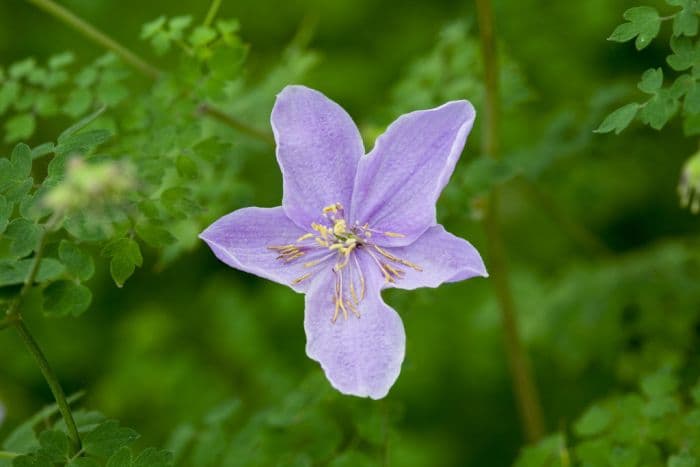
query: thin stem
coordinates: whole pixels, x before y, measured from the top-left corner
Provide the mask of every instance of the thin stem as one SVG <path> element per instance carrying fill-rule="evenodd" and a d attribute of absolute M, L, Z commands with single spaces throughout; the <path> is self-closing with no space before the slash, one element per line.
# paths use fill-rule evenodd
<path fill-rule="evenodd" d="M 38 242 L 32 265 L 20 291 L 7 310 L 7 316 L 0 324 L 0 329 L 11 326 L 16 328 L 29 352 L 33 356 L 43 375 L 55 399 L 60 412 L 66 424 L 74 452 L 79 451 L 81 446 L 80 437 L 64 392 L 55 374 L 49 365 L 48 361 L 22 319 L 20 308 L 21 303 L 34 284 L 39 270 L 48 235 L 62 215 L 57 212 L 43 227 L 43 231 Z"/>
<path fill-rule="evenodd" d="M 274 138 L 266 132 L 247 125 L 234 117 L 211 105 L 203 103 L 198 108 L 199 112 L 207 115 L 232 128 L 247 134 L 259 140 L 271 145 L 274 145 Z"/>
<path fill-rule="evenodd" d="M 156 80 L 163 72 L 148 63 L 143 59 L 86 21 L 65 8 L 55 3 L 51 0 L 26 0 L 38 7 L 71 27 L 92 41 L 105 48 L 112 51 L 119 56 L 129 65 L 146 76 Z M 202 113 L 214 118 L 231 127 L 262 141 L 273 144 L 273 139 L 268 133 L 248 125 L 218 109 L 213 109 L 205 104 L 201 104 L 205 108 Z M 212 7 L 209 12 L 211 15 L 212 9 L 219 0 L 213 0 Z"/>
<path fill-rule="evenodd" d="M 222 1 L 220 0 L 212 0 L 207 14 L 205 19 L 203 23 L 204 26 L 210 26 L 215 18 L 221 5 Z"/>
<path fill-rule="evenodd" d="M 127 63 L 145 75 L 151 78 L 156 78 L 160 75 L 160 71 L 114 40 L 64 7 L 50 0 L 27 0 L 31 3 L 68 25 L 94 42 L 113 52 L 120 57 Z"/>
<path fill-rule="evenodd" d="M 50 231 L 51 222 L 50 220 L 44 227 L 44 229 L 40 237 L 30 270 L 19 293 L 10 305 L 6 313 L 8 319 L 15 317 L 19 314 L 19 306 L 22 300 L 31 289 L 36 279 L 39 269 L 49 229 Z"/>
<path fill-rule="evenodd" d="M 14 459 L 15 457 L 19 457 L 21 454 L 13 452 L 7 451 L 0 451 L 0 459 Z"/>
<path fill-rule="evenodd" d="M 532 442 L 538 439 L 544 434 L 544 424 L 541 406 L 529 360 L 521 341 L 517 320 L 516 306 L 512 295 L 508 271 L 507 256 L 499 221 L 498 207 L 499 189 L 494 188 L 488 200 L 488 205 L 483 221 L 483 225 L 488 238 L 491 277 L 501 312 L 506 350 L 517 404 L 526 437 Z M 483 133 L 483 149 L 486 155 L 495 159 L 499 158 L 499 144 L 500 134 L 499 127 L 500 107 L 498 66 L 493 24 L 493 14 L 490 0 L 476 0 L 477 13 L 484 65 L 486 94 L 485 99 Z"/>
<path fill-rule="evenodd" d="M 14 325 L 15 323 L 19 318 L 15 315 L 13 316 L 9 316 L 4 319 L 0 321 L 0 330 L 3 330 L 8 328 Z"/>
<path fill-rule="evenodd" d="M 73 452 L 79 452 L 81 448 L 81 439 L 70 408 L 64 392 L 54 372 L 50 366 L 44 354 L 33 337 L 22 319 L 19 319 L 14 322 L 15 327 L 27 348 L 39 367 L 56 401 L 59 410 L 66 424 L 69 437 L 73 446 Z"/>

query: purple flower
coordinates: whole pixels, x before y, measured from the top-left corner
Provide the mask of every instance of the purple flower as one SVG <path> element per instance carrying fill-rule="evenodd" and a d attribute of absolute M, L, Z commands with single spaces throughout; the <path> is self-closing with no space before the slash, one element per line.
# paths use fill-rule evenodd
<path fill-rule="evenodd" d="M 283 180 L 283 206 L 271 208 L 242 208 L 219 219 L 201 234 L 218 258 L 232 267 L 281 283 L 307 295 L 304 325 L 307 338 L 306 353 L 321 364 L 331 384 L 342 393 L 377 399 L 384 397 L 398 377 L 405 352 L 405 332 L 399 315 L 383 301 L 379 291 L 390 286 L 407 290 L 488 275 L 480 255 L 470 243 L 451 234 L 436 222 L 436 201 L 450 177 L 474 122 L 475 112 L 469 101 L 453 101 L 434 109 L 409 113 L 398 118 L 377 141 L 374 150 L 365 155 L 362 139 L 350 116 L 341 107 L 317 91 L 301 86 L 288 86 L 278 95 L 271 118 Z M 425 310 L 436 314 L 441 310 Z"/>

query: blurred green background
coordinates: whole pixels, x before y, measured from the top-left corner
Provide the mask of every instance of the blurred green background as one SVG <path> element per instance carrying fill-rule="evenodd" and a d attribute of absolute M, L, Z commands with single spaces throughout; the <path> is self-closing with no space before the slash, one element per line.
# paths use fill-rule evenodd
<path fill-rule="evenodd" d="M 240 401 L 239 413 L 226 430 L 258 432 L 258 417 L 292 417 L 254 445 L 272 459 L 275 453 L 306 451 L 320 466 L 333 452 L 351 447 L 379 465 L 492 466 L 510 465 L 523 443 L 502 344 L 499 314 L 489 281 L 480 279 L 429 290 L 384 293 L 403 318 L 408 336 L 407 355 L 399 380 L 386 400 L 378 402 L 343 397 L 330 390 L 316 363 L 304 356 L 303 297 L 288 289 L 225 267 L 199 243 L 161 271 L 152 253 L 122 290 L 115 287 L 102 263 L 91 283 L 95 298 L 90 311 L 81 319 L 48 320 L 30 312 L 27 317 L 69 393 L 85 388 L 84 407 L 95 408 L 142 433 L 144 444 L 166 445 L 176 430 L 200 429 L 209 411 L 232 399 Z M 689 380 L 696 378 L 700 304 L 698 219 L 680 208 L 676 190 L 682 163 L 696 148 L 695 140 L 684 138 L 677 122 L 658 132 L 637 125 L 618 137 L 595 135 L 591 131 L 618 102 L 629 97 L 631 84 L 644 69 L 662 62 L 666 53 L 662 42 L 638 53 L 632 47 L 604 41 L 633 2 L 618 0 L 587 0 L 583 2 L 517 1 L 494 1 L 499 43 L 508 61 L 503 70 L 507 81 L 517 73 L 520 95 L 505 105 L 503 151 L 506 157 L 545 162 L 533 182 L 511 181 L 502 198 L 502 217 L 522 330 L 535 368 L 550 432 L 567 427 L 592 400 L 636 388 L 640 376 L 670 362 Z M 303 81 L 345 106 L 370 139 L 400 113 L 432 103 L 413 92 L 421 71 L 432 76 L 437 43 L 465 33 L 474 48 L 474 7 L 471 1 L 319 1 L 224 0 L 219 17 L 239 18 L 242 36 L 250 45 L 249 80 L 262 79 L 303 24 L 315 25 L 309 45 L 321 58 Z M 7 64 L 31 55 L 40 60 L 63 50 L 74 50 L 80 62 L 89 62 L 104 51 L 21 0 L 0 1 L 0 62 Z M 204 16 L 207 5 L 199 1 L 68 0 L 61 3 L 166 69 L 169 60 L 153 56 L 139 37 L 141 25 L 162 14 Z M 16 335 L 0 333 L 0 400 L 7 413 L 0 427 L 0 437 L 52 397 Z M 469 183 L 475 178 L 481 126 L 477 126 L 438 210 L 447 229 L 470 240 L 485 254 L 487 241 L 475 217 Z M 247 204 L 278 205 L 282 186 L 272 150 L 262 149 L 242 163 L 244 194 L 220 212 L 207 212 L 211 219 Z M 34 143 L 54 138 L 68 120 L 40 126 Z M 571 221 L 588 232 L 606 247 L 591 247 L 572 236 Z M 479 111 L 481 94 L 452 96 L 447 88 L 430 96 L 474 99 Z M 235 456 L 236 443 L 220 441 L 222 455 Z M 459 62 L 446 68 L 463 71 L 465 82 L 475 79 Z M 303 434 L 292 441 L 281 435 L 289 430 Z M 227 465 L 222 456 L 205 465 Z M 297 419 L 298 413 L 312 413 L 312 418 Z"/>

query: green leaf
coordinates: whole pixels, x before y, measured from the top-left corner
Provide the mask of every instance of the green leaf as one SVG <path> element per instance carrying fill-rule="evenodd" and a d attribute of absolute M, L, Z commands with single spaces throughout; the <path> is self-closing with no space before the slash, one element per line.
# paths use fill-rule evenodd
<path fill-rule="evenodd" d="M 142 26 L 141 35 L 141 39 L 148 39 L 155 35 L 158 31 L 162 30 L 165 24 L 166 20 L 166 16 L 161 16 L 151 21 L 146 23 Z"/>
<path fill-rule="evenodd" d="M 173 455 L 169 452 L 161 450 L 157 450 L 154 448 L 147 448 L 140 454 L 136 458 L 133 463 L 133 467 L 169 467 L 173 465 Z"/>
<path fill-rule="evenodd" d="M 13 167 L 14 177 L 18 179 L 22 179 L 30 176 L 32 165 L 32 158 L 31 149 L 25 143 L 19 143 L 14 148 L 11 155 L 11 162 Z"/>
<path fill-rule="evenodd" d="M 34 160 L 44 156 L 53 152 L 54 148 L 54 142 L 48 142 L 39 145 L 33 148 L 31 152 L 31 156 Z"/>
<path fill-rule="evenodd" d="M 39 453 L 29 455 L 25 455 L 21 456 L 15 458 L 12 463 L 13 467 L 54 467 L 54 463 L 46 455 L 41 452 L 37 452 Z"/>
<path fill-rule="evenodd" d="M 41 228 L 35 223 L 23 218 L 17 218 L 8 224 L 5 234 L 6 237 L 12 240 L 10 247 L 10 252 L 15 256 L 21 258 L 30 254 L 38 245 L 39 239 L 41 235 Z"/>
<path fill-rule="evenodd" d="M 331 461 L 328 465 L 328 467 L 379 467 L 379 464 L 360 451 L 346 451 Z"/>
<path fill-rule="evenodd" d="M 697 459 L 693 456 L 687 453 L 675 455 L 669 457 L 668 462 L 668 467 L 696 467 L 699 465 Z"/>
<path fill-rule="evenodd" d="M 590 436 L 598 434 L 603 431 L 609 426 L 612 417 L 609 411 L 598 406 L 594 405 L 586 411 L 582 417 L 576 422 L 575 427 L 576 433 L 581 436 Z"/>
<path fill-rule="evenodd" d="M 18 114 L 8 119 L 5 123 L 5 142 L 9 143 L 24 139 L 28 139 L 34 133 L 36 126 L 36 120 L 34 114 L 28 112 Z"/>
<path fill-rule="evenodd" d="M 152 223 L 144 223 L 146 222 L 137 224 L 135 229 L 138 236 L 151 247 L 158 248 L 172 244 L 176 239 L 168 230 L 163 227 Z"/>
<path fill-rule="evenodd" d="M 648 397 L 658 397 L 670 395 L 677 390 L 679 383 L 678 379 L 672 372 L 661 370 L 649 375 L 642 379 L 641 384 L 642 392 Z"/>
<path fill-rule="evenodd" d="M 28 276 L 34 261 L 32 257 L 18 261 L 12 260 L 0 260 L 0 287 L 12 285 L 22 284 Z M 64 273 L 65 269 L 63 265 L 55 259 L 49 258 L 44 258 L 41 262 L 36 278 L 36 282 L 40 283 L 56 279 Z"/>
<path fill-rule="evenodd" d="M 692 87 L 686 94 L 684 101 L 684 111 L 689 114 L 694 114 L 692 115 L 700 114 L 700 85 L 694 82 Z"/>
<path fill-rule="evenodd" d="M 84 457 L 80 457 L 73 460 L 65 466 L 68 467 L 100 467 L 100 464 L 96 460 L 89 458 Z"/>
<path fill-rule="evenodd" d="M 678 101 L 670 97 L 670 93 L 660 92 L 647 101 L 640 113 L 640 117 L 642 121 L 657 130 L 662 129 L 678 109 Z"/>
<path fill-rule="evenodd" d="M 55 148 L 55 152 L 59 155 L 77 153 L 83 154 L 88 152 L 105 142 L 111 137 L 111 133 L 109 130 L 101 129 L 96 129 L 73 134 L 64 138 L 63 138 Z"/>
<path fill-rule="evenodd" d="M 183 187 L 173 187 L 164 191 L 161 195 L 161 202 L 168 212 L 173 216 L 179 218 L 185 218 L 189 215 L 197 211 L 198 207 L 196 203 L 190 198 L 192 192 L 188 189 Z"/>
<path fill-rule="evenodd" d="M 66 140 L 69 137 L 75 134 L 81 130 L 86 127 L 99 117 L 107 108 L 103 106 L 91 114 L 85 117 L 68 128 L 61 133 L 58 138 L 57 142 L 60 144 Z"/>
<path fill-rule="evenodd" d="M 112 455 L 107 462 L 106 467 L 132 467 L 132 454 L 130 448 L 126 446 L 123 446 Z"/>
<path fill-rule="evenodd" d="M 617 134 L 619 134 L 631 123 L 640 107 L 640 105 L 636 103 L 631 103 L 617 109 L 607 116 L 601 124 L 594 132 L 599 133 L 608 133 L 613 131 Z"/>
<path fill-rule="evenodd" d="M 43 306 L 44 311 L 47 315 L 56 316 L 65 316 L 71 314 L 74 316 L 78 316 L 86 311 L 90 304 L 92 299 L 92 293 L 88 288 L 81 284 L 67 280 L 61 280 L 52 283 L 45 288 L 43 292 L 44 301 Z"/>
<path fill-rule="evenodd" d="M 643 92 L 650 94 L 655 94 L 661 87 L 663 83 L 663 72 L 661 68 L 654 69 L 649 69 L 644 72 L 642 76 L 641 80 L 638 84 L 638 88 Z"/>
<path fill-rule="evenodd" d="M 64 113 L 71 117 L 77 117 L 85 113 L 89 109 L 91 104 L 92 104 L 93 98 L 91 91 L 85 88 L 75 88 L 68 96 L 67 100 L 62 108 Z"/>
<path fill-rule="evenodd" d="M 83 447 L 86 453 L 97 456 L 106 457 L 113 455 L 116 451 L 138 439 L 139 435 L 132 429 L 118 426 L 120 424 L 115 420 L 109 420 L 104 422 L 88 433 L 83 438 Z"/>
<path fill-rule="evenodd" d="M 179 175 L 185 179 L 194 180 L 198 177 L 198 169 L 196 163 L 189 157 L 182 155 L 176 159 L 176 167 Z"/>
<path fill-rule="evenodd" d="M 619 42 L 626 42 L 636 37 L 635 45 L 638 50 L 645 48 L 657 35 L 660 29 L 661 19 L 655 8 L 644 6 L 629 9 L 622 15 L 628 22 L 620 25 L 614 30 L 608 40 Z"/>
<path fill-rule="evenodd" d="M 41 433 L 39 437 L 39 442 L 42 448 L 43 453 L 52 460 L 56 462 L 64 462 L 68 459 L 69 449 L 69 440 L 64 432 L 55 430 L 46 430 Z"/>
<path fill-rule="evenodd" d="M 691 39 L 684 37 L 672 37 L 670 43 L 671 49 L 674 53 L 673 55 L 669 55 L 666 60 L 669 65 L 672 68 L 677 71 L 682 71 L 688 69 L 696 63 L 700 57 L 700 53 L 697 46 L 696 46 Z"/>
<path fill-rule="evenodd" d="M 49 68 L 53 69 L 57 69 L 65 67 L 73 63 L 75 59 L 75 56 L 72 52 L 68 51 L 53 55 L 49 58 L 48 63 Z"/>
<path fill-rule="evenodd" d="M 92 256 L 85 252 L 76 245 L 66 240 L 62 240 L 59 246 L 59 257 L 65 266 L 68 272 L 82 281 L 86 281 L 90 279 L 94 273 L 94 262 Z"/>
<path fill-rule="evenodd" d="M 168 25 L 170 30 L 170 34 L 173 38 L 178 39 L 182 38 L 182 33 L 192 22 L 192 16 L 177 16 L 170 19 Z"/>
<path fill-rule="evenodd" d="M 200 25 L 195 28 L 190 35 L 189 41 L 193 46 L 198 47 L 203 46 L 207 44 L 215 39 L 217 35 L 216 31 L 210 27 Z"/>
<path fill-rule="evenodd" d="M 695 36 L 698 32 L 698 19 L 696 14 L 697 8 L 696 0 L 680 0 L 668 3 L 678 6 L 682 6 L 682 10 L 675 14 L 673 26 L 673 36 L 679 36 L 683 35 L 690 36 Z"/>
<path fill-rule="evenodd" d="M 8 202 L 6 198 L 2 195 L 0 195 L 0 235 L 4 232 L 8 224 L 10 215 L 12 214 L 13 207 L 11 203 Z"/>
<path fill-rule="evenodd" d="M 143 258 L 138 243 L 130 238 L 121 238 L 106 245 L 103 251 L 104 256 L 111 257 L 110 270 L 112 276 L 117 286 L 122 287 L 125 282 L 133 273 L 136 267 L 142 266 Z"/>
<path fill-rule="evenodd" d="M 0 85 L 0 115 L 6 112 L 9 107 L 15 102 L 19 95 L 21 90 L 20 84 L 15 81 L 7 81 Z"/>

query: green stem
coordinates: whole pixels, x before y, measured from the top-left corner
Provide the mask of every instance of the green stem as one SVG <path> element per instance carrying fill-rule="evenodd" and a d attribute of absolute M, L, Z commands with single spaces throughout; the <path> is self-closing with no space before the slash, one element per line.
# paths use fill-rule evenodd
<path fill-rule="evenodd" d="M 64 7 L 50 0 L 27 0 L 31 3 L 68 25 L 94 42 L 113 52 L 120 57 L 127 63 L 145 75 L 151 78 L 156 78 L 160 75 L 160 71 L 114 40 Z"/>
<path fill-rule="evenodd" d="M 208 12 L 204 21 L 203 25 L 207 27 L 211 25 L 217 14 L 222 2 L 221 0 L 212 0 Z"/>
<path fill-rule="evenodd" d="M 198 108 L 199 112 L 207 115 L 232 128 L 247 134 L 259 140 L 271 145 L 275 144 L 273 137 L 267 133 L 256 128 L 249 126 L 232 116 L 213 106 L 202 103 Z"/>
<path fill-rule="evenodd" d="M 20 456 L 21 454 L 13 452 L 7 451 L 0 451 L 0 459 L 13 459 Z"/>
<path fill-rule="evenodd" d="M 81 439 L 70 408 L 64 392 L 54 372 L 50 366 L 44 354 L 31 334 L 24 321 L 20 318 L 14 322 L 15 327 L 27 348 L 39 367 L 56 401 L 59 410 L 66 424 L 69 437 L 72 443 L 73 452 L 79 452 L 81 448 Z"/>
<path fill-rule="evenodd" d="M 74 29 L 92 41 L 118 55 L 128 64 L 146 76 L 156 80 L 162 72 L 128 49 L 110 37 L 70 11 L 50 0 L 26 0 Z M 217 109 L 212 109 L 205 104 L 201 105 L 207 109 L 202 112 L 235 129 L 267 143 L 273 143 L 272 137 L 266 132 L 250 126 L 234 117 L 227 115 L 222 111 Z M 218 0 L 214 0 L 209 11 L 210 15 Z"/>
<path fill-rule="evenodd" d="M 51 220 L 45 226 L 38 243 L 36 251 L 30 271 L 24 282 L 20 292 L 10 305 L 6 313 L 8 320 L 19 315 L 19 305 L 26 295 L 31 289 L 36 279 L 39 270 L 48 232 L 51 227 Z"/>
<path fill-rule="evenodd" d="M 511 292 L 506 251 L 499 221 L 498 207 L 499 197 L 499 188 L 494 188 L 488 199 L 488 205 L 483 221 L 483 225 L 488 238 L 491 277 L 501 312 L 506 351 L 517 404 L 526 437 L 532 442 L 538 439 L 544 434 L 544 424 L 541 406 L 530 363 L 520 337 L 515 303 Z M 483 134 L 483 149 L 485 154 L 493 158 L 499 158 L 500 122 L 499 71 L 493 25 L 493 14 L 490 0 L 476 0 L 477 16 L 484 64 L 486 92 L 485 96 Z"/>
<path fill-rule="evenodd" d="M 43 227 L 43 231 L 39 240 L 31 268 L 20 291 L 7 310 L 7 316 L 0 324 L 0 330 L 13 325 L 16 328 L 29 352 L 33 356 L 43 375 L 55 399 L 60 412 L 66 424 L 74 452 L 79 452 L 81 445 L 81 440 L 67 400 L 64 392 L 56 376 L 43 353 L 24 322 L 20 310 L 21 303 L 34 284 L 38 273 L 46 242 L 49 233 L 60 218 L 60 214 L 56 213 Z"/>
<path fill-rule="evenodd" d="M 3 330 L 13 326 L 18 319 L 16 315 L 12 316 L 9 316 L 4 319 L 0 322 L 0 330 Z"/>

